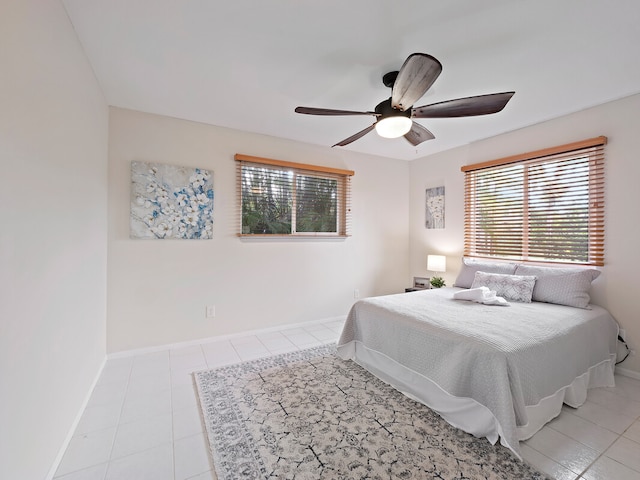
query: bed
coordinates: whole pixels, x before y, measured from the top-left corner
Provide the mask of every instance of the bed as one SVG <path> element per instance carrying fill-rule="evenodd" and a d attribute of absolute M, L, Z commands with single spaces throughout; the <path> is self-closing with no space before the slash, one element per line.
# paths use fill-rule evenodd
<path fill-rule="evenodd" d="M 462 291 L 461 286 L 435 289 L 365 299 L 355 303 L 349 313 L 337 347 L 339 357 L 353 360 L 392 386 L 436 411 L 451 424 L 479 437 L 485 437 L 492 443 L 500 442 L 520 457 L 519 441 L 529 438 L 560 412 L 563 403 L 577 408 L 586 400 L 587 388 L 613 386 L 618 324 L 604 308 L 583 303 L 580 307 L 540 301 L 532 294 L 530 303 L 510 301 L 508 306 L 498 306 L 453 299 L 455 292 Z M 544 298 L 550 291 L 539 273 L 534 277 L 540 284 L 537 298 Z M 468 289 L 477 285 L 465 284 L 464 277 L 473 274 L 464 269 L 456 282 Z M 553 278 L 565 288 L 572 283 L 566 279 Z M 585 285 L 582 281 L 581 292 L 583 302 Z M 476 268 L 476 277 L 483 273 Z"/>

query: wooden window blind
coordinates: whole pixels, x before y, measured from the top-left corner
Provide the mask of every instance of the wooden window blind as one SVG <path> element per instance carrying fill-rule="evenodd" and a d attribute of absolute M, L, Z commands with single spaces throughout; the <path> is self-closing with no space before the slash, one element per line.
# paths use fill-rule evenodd
<path fill-rule="evenodd" d="M 236 154 L 238 209 L 238 235 L 245 237 L 295 236 L 300 237 L 346 237 L 350 235 L 351 206 L 350 179 L 354 175 L 353 171 Z"/>
<path fill-rule="evenodd" d="M 604 224 L 605 220 L 604 199 L 604 148 L 607 137 L 598 137 L 584 141 L 462 167 L 465 177 L 465 205 L 464 254 L 470 256 L 523 261 L 589 265 L 604 266 Z"/>

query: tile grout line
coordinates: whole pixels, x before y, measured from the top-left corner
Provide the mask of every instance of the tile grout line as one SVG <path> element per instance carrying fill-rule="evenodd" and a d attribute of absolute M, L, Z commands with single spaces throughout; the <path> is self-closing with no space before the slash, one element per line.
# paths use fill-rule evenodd
<path fill-rule="evenodd" d="M 634 418 L 633 422 L 621 433 L 613 431 L 586 418 L 585 418 L 567 411 L 563 412 L 577 417 L 584 421 L 613 433 L 618 437 L 602 451 L 598 455 L 581 473 L 577 474 L 577 477 L 573 480 L 580 480 L 585 473 L 603 456 L 612 460 L 636 472 L 637 470 L 612 458 L 607 456 L 606 453 L 614 444 L 624 436 L 624 433 L 630 429 L 634 423 L 640 419 L 640 417 L 629 417 Z M 549 428 L 563 435 L 592 450 L 596 450 L 591 447 L 555 428 L 551 425 L 548 425 Z M 575 472 L 561 463 L 549 457 L 531 446 L 528 446 L 541 455 L 575 474 Z M 604 406 L 597 402 L 593 402 L 600 406 Z"/>
<path fill-rule="evenodd" d="M 576 478 L 576 480 L 577 480 L 581 479 L 584 474 L 602 457 L 605 455 L 606 449 L 596 457 Z M 612 442 L 615 443 L 615 442 L 616 441 Z"/>
<path fill-rule="evenodd" d="M 619 438 L 622 434 L 616 432 L 608 428 L 598 424 L 588 419 L 582 417 L 571 412 L 563 411 L 562 413 L 566 414 L 571 415 L 594 426 L 610 432 L 615 435 Z M 550 422 L 544 425 L 557 432 L 568 437 L 573 440 L 579 443 L 585 447 L 595 451 L 598 451 L 594 448 L 584 443 L 579 439 L 577 439 L 558 429 L 553 426 Z M 604 449 L 602 453 L 608 449 L 617 439 L 615 440 Z M 558 418 L 559 416 L 554 418 Z"/>
<path fill-rule="evenodd" d="M 122 421 L 122 414 L 127 392 L 132 379 L 131 378 L 133 371 L 133 364 L 137 355 L 134 359 L 127 381 L 127 387 L 125 391 L 125 396 L 122 402 L 120 413 L 116 427 L 116 431 L 113 439 L 108 461 L 107 462 L 107 468 L 105 472 L 104 480 L 107 478 L 112 461 L 117 461 L 142 453 L 143 453 L 163 445 L 161 444 L 136 451 L 115 459 L 112 457 L 116 439 L 121 426 L 123 425 Z M 171 435 L 172 453 L 173 451 L 173 416 L 171 412 L 172 419 L 172 431 Z M 170 393 L 170 402 L 171 410 L 172 412 L 172 396 Z M 133 420 L 124 424 L 125 425 L 129 423 L 133 423 L 137 420 Z M 170 382 L 171 380 L 171 369 L 169 368 Z M 175 459 L 174 461 L 174 471 L 175 469 Z M 175 480 L 175 470 L 173 476 Z"/>
<path fill-rule="evenodd" d="M 563 468 L 568 471 L 577 476 L 572 480 L 579 480 L 582 474 L 578 474 L 574 471 L 568 467 L 564 465 L 558 461 L 541 452 L 532 446 L 530 445 L 526 445 L 540 455 Z M 535 464 L 534 463 L 535 468 L 539 470 L 543 470 L 538 466 L 535 466 Z"/>
<path fill-rule="evenodd" d="M 640 417 L 636 417 L 636 418 L 619 436 L 615 443 L 622 438 L 623 438 L 632 442 L 640 445 L 640 443 L 628 437 L 625 437 L 624 434 L 625 433 L 640 419 Z M 626 467 L 636 472 L 640 473 L 640 471 L 628 465 L 624 464 L 622 464 Z M 607 457 L 614 461 L 621 463 L 611 457 Z"/>
<path fill-rule="evenodd" d="M 107 467 L 105 470 L 103 480 L 106 480 L 111 466 L 112 456 L 117 436 L 120 429 L 124 406 L 131 381 L 133 370 L 133 366 L 135 362 L 135 357 L 133 357 L 129 370 L 126 383 L 125 392 L 121 402 L 119 415 L 114 434 L 109 452 L 107 463 Z"/>

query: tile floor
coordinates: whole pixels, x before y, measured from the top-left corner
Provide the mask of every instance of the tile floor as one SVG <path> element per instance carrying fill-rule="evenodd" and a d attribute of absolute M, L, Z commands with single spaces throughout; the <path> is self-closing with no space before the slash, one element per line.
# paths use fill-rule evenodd
<path fill-rule="evenodd" d="M 343 322 L 334 321 L 227 339 L 199 345 L 122 358 L 115 358 L 108 361 L 55 475 L 55 480 L 211 480 L 214 476 L 206 446 L 190 372 L 337 341 Z M 640 381 L 617 375 L 617 387 L 591 390 L 587 402 L 578 409 L 564 408 L 563 413 L 521 446 L 525 459 L 553 478 L 565 480 L 640 480 Z"/>

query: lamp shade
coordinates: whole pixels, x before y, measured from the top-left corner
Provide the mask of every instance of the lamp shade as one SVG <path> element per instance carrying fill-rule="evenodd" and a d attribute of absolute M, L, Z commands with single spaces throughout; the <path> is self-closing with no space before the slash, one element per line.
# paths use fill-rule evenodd
<path fill-rule="evenodd" d="M 377 121 L 375 125 L 375 129 L 379 135 L 385 138 L 396 138 L 404 135 L 410 131 L 412 126 L 412 120 L 405 116 L 390 116 Z"/>
<path fill-rule="evenodd" d="M 446 272 L 446 257 L 442 255 L 428 255 L 427 264 L 427 270 L 435 272 Z"/>

